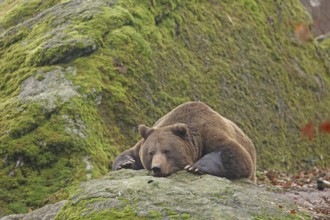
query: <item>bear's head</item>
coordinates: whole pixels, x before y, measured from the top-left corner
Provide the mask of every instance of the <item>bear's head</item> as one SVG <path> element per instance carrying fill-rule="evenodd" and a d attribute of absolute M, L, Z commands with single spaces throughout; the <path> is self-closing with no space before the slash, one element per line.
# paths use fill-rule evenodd
<path fill-rule="evenodd" d="M 179 170 L 181 170 L 187 165 L 193 163 L 193 156 L 191 151 L 192 145 L 188 127 L 186 124 L 179 123 L 172 125 L 168 126 L 159 128 L 150 128 L 144 125 L 139 125 L 139 131 L 144 140 L 139 152 L 141 161 L 145 169 L 152 171 L 153 176 L 167 176 Z"/>

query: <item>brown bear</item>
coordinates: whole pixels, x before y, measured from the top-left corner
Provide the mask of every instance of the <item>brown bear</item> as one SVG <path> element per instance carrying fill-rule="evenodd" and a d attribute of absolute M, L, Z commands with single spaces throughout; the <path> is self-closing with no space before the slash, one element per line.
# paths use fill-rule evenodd
<path fill-rule="evenodd" d="M 116 157 L 112 167 L 113 171 L 124 168 L 135 169 L 146 169 L 152 172 L 153 175 L 158 177 L 167 176 L 179 170 L 185 169 L 190 172 L 197 174 L 208 174 L 231 179 L 248 178 L 255 183 L 256 177 L 256 153 L 255 148 L 252 142 L 236 124 L 220 115 L 205 104 L 201 102 L 188 102 L 179 106 L 158 120 L 152 128 L 142 125 L 138 126 L 142 138 L 135 146 Z"/>

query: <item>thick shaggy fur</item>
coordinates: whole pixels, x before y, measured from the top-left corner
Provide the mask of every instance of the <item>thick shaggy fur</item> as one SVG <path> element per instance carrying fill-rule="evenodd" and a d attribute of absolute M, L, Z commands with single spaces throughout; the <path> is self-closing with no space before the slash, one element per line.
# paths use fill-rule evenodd
<path fill-rule="evenodd" d="M 138 126 L 142 139 L 135 146 L 119 155 L 115 160 L 112 167 L 114 171 L 122 168 L 139 169 L 144 169 L 151 170 L 154 176 L 167 176 L 179 170 L 185 169 L 190 172 L 198 174 L 209 174 L 230 179 L 247 178 L 255 182 L 256 166 L 256 154 L 254 146 L 252 142 L 236 124 L 220 115 L 205 104 L 201 102 L 188 102 L 179 106 L 158 120 L 152 128 L 142 125 Z"/>

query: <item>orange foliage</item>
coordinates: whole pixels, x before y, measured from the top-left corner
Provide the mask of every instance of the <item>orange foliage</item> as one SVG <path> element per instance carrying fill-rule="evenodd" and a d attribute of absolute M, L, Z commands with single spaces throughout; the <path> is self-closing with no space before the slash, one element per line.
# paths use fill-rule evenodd
<path fill-rule="evenodd" d="M 307 137 L 310 139 L 308 140 L 313 140 L 315 136 L 315 130 L 314 126 L 312 122 L 310 122 L 304 126 L 301 130 L 302 135 Z M 330 134 L 330 121 L 326 121 L 326 122 L 321 123 L 319 127 L 319 131 L 321 132 Z"/>
<path fill-rule="evenodd" d="M 295 26 L 295 34 L 298 39 L 303 42 L 304 42 L 308 41 L 312 39 L 312 35 L 308 26 L 302 23 L 300 23 Z"/>
<path fill-rule="evenodd" d="M 328 122 L 324 122 L 320 125 L 319 129 L 321 132 L 328 133 L 330 134 L 330 121 L 326 121 Z"/>
<path fill-rule="evenodd" d="M 308 140 L 313 140 L 315 135 L 314 125 L 310 122 L 304 126 L 301 130 L 302 135 L 307 137 L 310 139 Z"/>

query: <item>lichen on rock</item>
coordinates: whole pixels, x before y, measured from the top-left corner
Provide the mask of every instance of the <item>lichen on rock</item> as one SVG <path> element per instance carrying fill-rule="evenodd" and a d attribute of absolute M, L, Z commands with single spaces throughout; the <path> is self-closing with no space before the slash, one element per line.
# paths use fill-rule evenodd
<path fill-rule="evenodd" d="M 32 76 L 26 79 L 22 84 L 22 89 L 18 97 L 21 98 L 23 103 L 31 102 L 35 102 L 42 105 L 46 110 L 52 111 L 62 104 L 68 101 L 75 96 L 80 96 L 76 89 L 80 86 L 75 86 L 70 80 L 66 79 L 66 74 L 69 73 L 75 75 L 75 68 L 68 68 L 64 70 L 59 67 L 52 71 L 45 73 L 41 71 L 37 71 L 36 77 Z"/>

